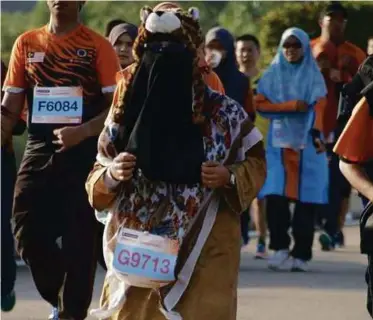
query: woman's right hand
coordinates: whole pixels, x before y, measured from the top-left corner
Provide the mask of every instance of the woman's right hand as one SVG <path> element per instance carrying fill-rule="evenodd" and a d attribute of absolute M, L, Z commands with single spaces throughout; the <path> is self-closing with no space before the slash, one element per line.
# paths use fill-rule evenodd
<path fill-rule="evenodd" d="M 115 180 L 123 182 L 131 180 L 133 176 L 133 172 L 135 168 L 136 164 L 136 157 L 130 153 L 124 152 L 118 155 L 114 158 L 113 162 L 109 168 L 109 171 L 111 175 Z"/>
<path fill-rule="evenodd" d="M 304 101 L 300 100 L 299 99 L 296 103 L 296 111 L 301 112 L 307 112 L 308 110 L 308 103 Z"/>

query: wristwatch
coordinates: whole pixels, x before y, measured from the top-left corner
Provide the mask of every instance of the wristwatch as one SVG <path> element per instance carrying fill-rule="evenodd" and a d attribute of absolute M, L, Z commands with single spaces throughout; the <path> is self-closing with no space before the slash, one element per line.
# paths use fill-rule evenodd
<path fill-rule="evenodd" d="M 236 186 L 236 178 L 234 174 L 234 172 L 233 174 L 230 170 L 230 175 L 229 182 L 226 186 L 227 188 L 231 188 Z"/>

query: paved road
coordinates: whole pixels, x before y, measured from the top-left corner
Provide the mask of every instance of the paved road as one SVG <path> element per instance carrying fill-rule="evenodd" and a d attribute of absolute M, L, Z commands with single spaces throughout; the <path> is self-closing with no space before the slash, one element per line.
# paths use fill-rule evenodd
<path fill-rule="evenodd" d="M 358 254 L 358 227 L 348 227 L 346 231 L 346 238 L 348 246 L 344 249 L 331 253 L 320 252 L 315 242 L 315 258 L 310 266 L 311 270 L 306 274 L 296 274 L 285 272 L 278 273 L 267 270 L 265 262 L 253 260 L 254 245 L 249 246 L 243 253 L 242 257 L 239 286 L 238 320 L 369 320 L 370 318 L 365 311 L 365 294 L 364 271 L 365 257 Z M 17 285 L 18 299 L 16 307 L 11 314 L 2 314 L 2 320 L 45 320 L 50 310 L 48 306 L 40 298 L 35 290 L 28 270 L 23 267 L 19 272 Z M 98 270 L 93 305 L 97 305 L 104 272 Z"/>

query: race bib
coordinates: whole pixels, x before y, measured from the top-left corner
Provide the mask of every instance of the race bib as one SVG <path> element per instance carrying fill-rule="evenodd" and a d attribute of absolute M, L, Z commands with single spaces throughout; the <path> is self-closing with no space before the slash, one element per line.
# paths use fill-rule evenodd
<path fill-rule="evenodd" d="M 289 148 L 297 150 L 304 149 L 307 143 L 307 138 L 309 131 L 308 125 L 309 117 L 297 118 L 288 118 L 286 117 L 282 119 L 274 119 L 272 129 L 272 143 L 273 147 L 282 148 Z"/>
<path fill-rule="evenodd" d="M 120 273 L 126 283 L 132 286 L 151 288 L 159 288 L 175 280 L 175 269 L 179 247 L 177 241 L 150 234 L 146 232 L 137 231 L 125 228 L 121 228 L 117 237 L 117 242 L 114 254 L 113 266 L 114 270 Z"/>
<path fill-rule="evenodd" d="M 31 123 L 48 124 L 79 124 L 82 122 L 83 108 L 83 93 L 81 87 L 34 87 L 34 93 Z"/>

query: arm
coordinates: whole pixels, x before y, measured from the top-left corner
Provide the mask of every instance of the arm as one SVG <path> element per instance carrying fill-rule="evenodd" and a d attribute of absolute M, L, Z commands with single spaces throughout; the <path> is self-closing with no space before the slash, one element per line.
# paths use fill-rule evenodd
<path fill-rule="evenodd" d="M 373 183 L 369 179 L 363 168 L 360 164 L 345 162 L 347 160 L 341 159 L 339 167 L 341 171 L 346 178 L 351 184 L 351 185 L 368 199 L 373 202 Z"/>
<path fill-rule="evenodd" d="M 263 116 L 265 116 L 265 113 L 273 113 L 292 112 L 296 112 L 297 110 L 297 101 L 295 100 L 285 102 L 281 103 L 273 103 L 268 100 L 264 95 L 260 94 L 257 94 L 254 99 L 257 110 L 263 113 Z"/>
<path fill-rule="evenodd" d="M 326 97 L 318 100 L 314 107 L 315 115 L 315 119 L 313 129 L 323 132 L 323 119 L 324 113 L 327 103 L 327 99 Z"/>
<path fill-rule="evenodd" d="M 10 140 L 11 138 L 14 126 L 16 125 L 20 118 L 21 113 L 23 109 L 25 100 L 25 90 L 26 86 L 25 73 L 26 73 L 25 66 L 25 59 L 23 47 L 22 35 L 16 41 L 13 47 L 9 67 L 6 78 L 4 82 L 4 96 L 2 100 L 1 111 L 1 144 L 2 146 Z"/>
<path fill-rule="evenodd" d="M 119 184 L 115 183 L 112 179 L 108 174 L 108 167 L 105 167 L 96 162 L 93 169 L 89 175 L 86 182 L 86 190 L 88 194 L 89 203 L 94 209 L 98 211 L 102 211 L 110 208 L 113 203 L 117 193 L 117 188 Z"/>
<path fill-rule="evenodd" d="M 12 136 L 14 128 L 19 120 L 24 105 L 25 95 L 23 91 L 19 93 L 15 93 L 5 92 L 1 107 L 1 144 L 2 146 L 7 143 Z"/>
<path fill-rule="evenodd" d="M 246 160 L 229 166 L 228 169 L 234 174 L 236 181 L 236 187 L 229 189 L 224 189 L 224 198 L 233 211 L 239 214 L 250 207 L 251 203 L 262 187 L 265 181 L 266 175 L 266 167 L 265 152 L 263 142 L 259 141 L 251 148 L 246 152 Z"/>

